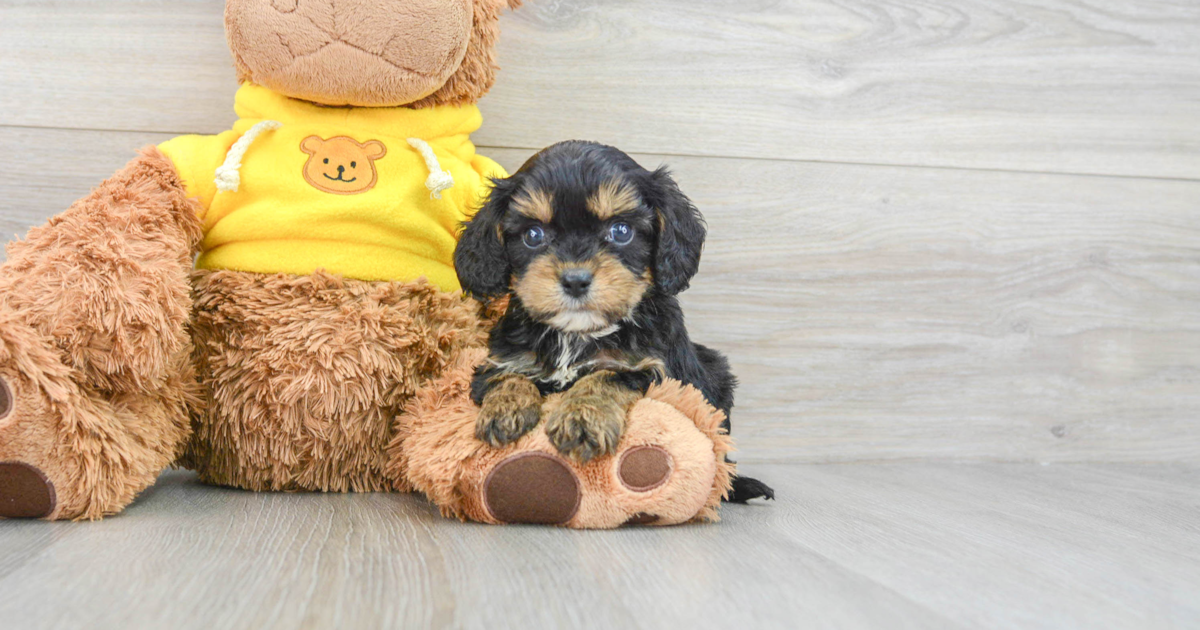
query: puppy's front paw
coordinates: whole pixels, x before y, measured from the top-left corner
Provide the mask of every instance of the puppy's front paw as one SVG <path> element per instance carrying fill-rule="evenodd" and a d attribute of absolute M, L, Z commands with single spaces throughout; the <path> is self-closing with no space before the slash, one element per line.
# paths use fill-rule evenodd
<path fill-rule="evenodd" d="M 552 444 L 563 454 L 582 464 L 598 456 L 614 453 L 624 431 L 626 407 L 610 397 L 598 396 L 569 396 L 547 417 L 546 434 Z"/>
<path fill-rule="evenodd" d="M 494 447 L 500 447 L 515 441 L 536 427 L 540 419 L 542 398 L 536 386 L 527 377 L 511 376 L 505 378 L 495 385 L 484 397 L 476 426 L 476 437 Z"/>

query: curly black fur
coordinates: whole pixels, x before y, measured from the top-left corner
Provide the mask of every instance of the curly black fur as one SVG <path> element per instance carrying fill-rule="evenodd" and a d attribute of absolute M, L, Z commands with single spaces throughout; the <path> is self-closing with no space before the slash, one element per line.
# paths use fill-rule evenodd
<path fill-rule="evenodd" d="M 617 385 L 642 393 L 665 375 L 697 387 L 710 403 L 726 413 L 724 428 L 728 431 L 736 381 L 723 354 L 690 341 L 676 295 L 687 288 L 698 267 L 707 230 L 701 214 L 679 188 L 666 169 L 646 170 L 618 149 L 594 143 L 575 141 L 556 144 L 538 153 L 509 178 L 498 180 L 487 202 L 466 226 L 454 258 L 460 282 L 467 292 L 485 300 L 512 294 L 507 312 L 490 334 L 490 361 L 478 369 L 472 385 L 472 397 L 478 404 L 502 375 L 526 375 L 544 394 L 565 391 L 581 377 L 599 370 L 612 370 Z M 563 326 L 562 309 L 530 308 L 517 288 L 535 262 L 564 266 L 593 264 L 598 260 L 619 260 L 631 287 L 640 278 L 639 296 L 630 288 L 629 308 L 622 312 L 603 311 L 593 329 Z M 603 185 L 632 192 L 617 212 L 598 216 L 591 205 Z M 742 502 L 758 497 L 773 498 L 773 490 L 755 479 L 736 477 L 729 501 Z M 551 220 L 512 210 L 521 198 L 528 201 L 534 193 L 553 202 Z M 628 243 L 620 243 L 613 236 L 616 223 L 622 223 L 635 233 Z M 586 302 L 555 294 L 568 311 Z M 531 247 L 530 230 L 544 235 L 544 241 Z M 545 281 L 542 292 L 558 290 Z"/>

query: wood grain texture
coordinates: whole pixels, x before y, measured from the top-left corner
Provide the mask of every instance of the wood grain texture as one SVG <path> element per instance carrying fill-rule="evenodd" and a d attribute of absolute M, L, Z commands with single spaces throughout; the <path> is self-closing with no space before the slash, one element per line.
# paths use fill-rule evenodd
<path fill-rule="evenodd" d="M 223 32 L 223 0 L 88 1 L 0 0 L 0 86 L 0 125 L 171 132 L 210 132 L 226 129 L 233 121 L 232 96 L 238 87 Z"/>
<path fill-rule="evenodd" d="M 635 151 L 676 154 L 1180 177 L 1200 177 L 1200 5 L 1193 3 L 1090 0 L 995 1 L 723 0 L 607 1 L 538 1 L 511 19 L 500 49 L 508 71 L 484 106 L 490 121 L 480 139 L 487 144 L 536 147 L 559 139 L 582 137 L 608 141 Z"/>
<path fill-rule="evenodd" d="M 615 628 L 995 628 L 1187 628 L 1200 623 L 1200 475 L 1196 468 L 1133 465 L 1069 466 L 900 464 L 896 465 L 761 466 L 753 470 L 780 490 L 778 503 L 727 507 L 720 525 L 582 533 L 540 527 L 491 527 L 444 520 L 420 497 L 405 495 L 258 494 L 200 486 L 187 473 L 169 473 L 121 516 L 92 524 L 0 521 L 0 616 L 6 627 L 175 628 Z"/>
<path fill-rule="evenodd" d="M 1200 5 L 1191 2 L 1100 0 L 862 2 L 857 0 L 610 0 L 529 0 L 525 8 L 504 18 L 500 55 L 504 68 L 497 89 L 483 102 L 487 123 L 476 140 L 491 146 L 534 148 L 567 138 L 593 138 L 640 152 L 1195 178 L 1200 175 Z M 0 1 L 0 125 L 178 132 L 223 130 L 230 123 L 234 76 L 222 33 L 220 0 L 63 0 L 52 2 Z"/>
<path fill-rule="evenodd" d="M 637 155 L 647 167 L 666 162 L 708 218 L 711 234 L 699 277 L 683 298 L 693 337 L 728 353 L 742 382 L 733 421 L 742 461 L 819 462 L 926 458 L 971 461 L 1200 461 L 1200 212 L 1200 182 Z M 0 228 L 10 235 L 44 221 L 126 162 L 136 147 L 168 138 L 160 134 L 0 128 L 0 155 L 15 155 L 33 143 L 40 149 L 6 166 L 11 177 L 0 181 Z M 483 149 L 511 169 L 523 162 L 529 150 Z"/>

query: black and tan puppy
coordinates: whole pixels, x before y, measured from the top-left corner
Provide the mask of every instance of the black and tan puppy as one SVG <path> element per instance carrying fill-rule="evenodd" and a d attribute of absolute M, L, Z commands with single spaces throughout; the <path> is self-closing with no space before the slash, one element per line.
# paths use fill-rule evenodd
<path fill-rule="evenodd" d="M 690 341 L 676 295 L 687 288 L 698 267 L 706 231 L 701 215 L 664 169 L 649 172 L 616 148 L 576 141 L 555 144 L 534 156 L 510 178 L 496 181 L 491 197 L 465 229 L 454 258 L 463 289 L 480 298 L 512 295 L 508 310 L 490 334 L 490 361 L 477 370 L 471 395 L 481 408 L 476 435 L 496 447 L 516 440 L 539 424 L 543 395 L 566 391 L 563 403 L 545 418 L 548 438 L 563 453 L 581 462 L 616 451 L 628 409 L 655 382 L 667 376 L 697 387 L 714 406 L 730 414 L 736 382 L 723 355 Z M 757 497 L 773 498 L 773 490 L 754 479 L 738 477 L 729 500 L 741 502 Z"/>

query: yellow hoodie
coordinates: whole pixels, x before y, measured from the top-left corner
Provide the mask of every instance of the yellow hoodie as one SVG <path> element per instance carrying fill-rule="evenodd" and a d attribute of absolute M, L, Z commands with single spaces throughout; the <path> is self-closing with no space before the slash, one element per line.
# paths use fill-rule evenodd
<path fill-rule="evenodd" d="M 232 130 L 213 136 L 182 136 L 161 144 L 159 148 L 175 164 L 191 196 L 197 197 L 206 210 L 199 268 L 305 275 L 319 269 L 357 279 L 411 281 L 423 277 L 446 292 L 460 290 L 452 262 L 459 226 L 481 202 L 493 177 L 506 176 L 501 166 L 477 153 L 468 136 L 482 125 L 477 106 L 420 109 L 390 108 L 330 108 L 288 98 L 259 86 L 245 83 L 235 96 L 238 119 Z"/>

